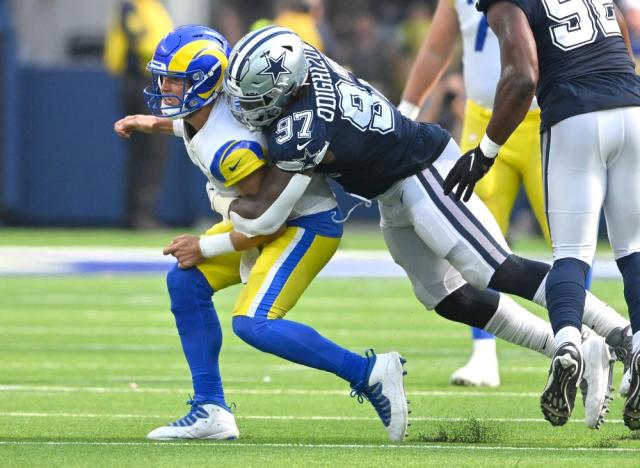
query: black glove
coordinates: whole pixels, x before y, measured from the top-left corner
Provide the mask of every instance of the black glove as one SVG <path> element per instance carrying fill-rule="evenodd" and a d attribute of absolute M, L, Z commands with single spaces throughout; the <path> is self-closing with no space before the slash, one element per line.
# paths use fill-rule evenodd
<path fill-rule="evenodd" d="M 493 164 L 496 158 L 489 158 L 484 155 L 479 146 L 474 149 L 470 150 L 461 156 L 447 176 L 444 182 L 444 194 L 448 195 L 457 184 L 457 187 L 454 197 L 458 202 L 462 197 L 465 202 L 469 200 L 477 182 L 486 174 Z"/>

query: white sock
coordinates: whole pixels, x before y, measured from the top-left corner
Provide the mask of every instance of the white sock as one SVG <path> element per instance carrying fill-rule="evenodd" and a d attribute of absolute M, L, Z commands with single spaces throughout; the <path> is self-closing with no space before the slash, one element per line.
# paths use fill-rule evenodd
<path fill-rule="evenodd" d="M 634 353 L 640 350 L 640 331 L 633 333 L 633 340 L 632 338 L 633 347 L 633 351 Z"/>
<path fill-rule="evenodd" d="M 554 342 L 556 350 L 562 345 L 566 343 L 571 343 L 575 345 L 578 349 L 581 349 L 582 335 L 580 330 L 572 326 L 565 326 L 558 331 L 555 335 Z"/>
<path fill-rule="evenodd" d="M 472 358 L 478 357 L 482 359 L 496 358 L 496 346 L 495 339 L 473 339 L 473 347 Z"/>
<path fill-rule="evenodd" d="M 518 304 L 513 299 L 501 293 L 498 307 L 495 313 L 486 325 L 485 330 L 504 340 L 539 352 L 549 357 L 553 356 L 553 334 L 550 324 L 531 313 Z"/>
<path fill-rule="evenodd" d="M 544 278 L 534 296 L 532 300 L 537 304 L 545 308 L 547 307 L 546 304 L 546 282 L 548 274 L 544 277 Z"/>
<path fill-rule="evenodd" d="M 583 322 L 601 336 L 606 337 L 616 328 L 624 328 L 630 323 L 611 307 L 587 291 L 586 293 L 584 313 L 583 318 Z"/>

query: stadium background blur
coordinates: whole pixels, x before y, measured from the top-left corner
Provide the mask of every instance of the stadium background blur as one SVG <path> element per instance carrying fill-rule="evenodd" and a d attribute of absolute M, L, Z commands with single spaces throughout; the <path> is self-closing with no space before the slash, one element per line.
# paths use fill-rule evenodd
<path fill-rule="evenodd" d="M 126 191 L 127 145 L 112 132 L 113 121 L 124 115 L 119 97 L 119 80 L 105 71 L 102 58 L 109 17 L 118 7 L 120 0 L 0 0 L 0 88 L 5 94 L 0 110 L 0 226 L 78 226 L 121 227 L 126 223 L 128 197 Z M 379 88 L 392 102 L 397 103 L 413 58 L 429 26 L 436 1 L 382 0 L 324 0 L 308 0 L 327 53 Z M 164 168 L 154 214 L 160 226 L 185 226 L 209 224 L 213 219 L 204 190 L 204 178 L 185 155 L 181 139 L 169 141 L 169 156 Z M 207 24 L 221 31 L 233 44 L 253 26 L 263 25 L 281 13 L 282 4 L 302 3 L 298 1 L 204 0 L 165 0 L 164 4 L 175 25 L 191 23 Z M 457 137 L 460 129 L 464 100 L 460 60 L 456 60 L 424 108 L 422 118 L 440 123 Z M 620 5 L 626 15 L 636 52 L 640 56 L 640 0 L 624 0 Z M 536 228 L 522 196 L 513 214 L 512 233 L 530 233 Z M 374 223 L 377 218 L 377 208 L 357 209 L 353 218 Z M 356 202 L 337 189 L 343 210 Z"/>

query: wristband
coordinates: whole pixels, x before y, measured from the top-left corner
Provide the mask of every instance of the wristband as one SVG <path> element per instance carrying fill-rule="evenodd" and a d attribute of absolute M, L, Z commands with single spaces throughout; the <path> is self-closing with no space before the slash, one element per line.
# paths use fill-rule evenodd
<path fill-rule="evenodd" d="M 224 233 L 222 234 L 217 234 L 206 236 L 202 236 L 199 240 L 200 251 L 205 258 L 208 258 L 228 253 L 234 252 L 235 249 L 231 240 L 230 233 Z"/>
<path fill-rule="evenodd" d="M 414 120 L 418 117 L 420 111 L 420 107 L 406 100 L 402 100 L 400 104 L 397 106 L 397 110 L 404 116 Z"/>
<path fill-rule="evenodd" d="M 492 159 L 496 157 L 502 145 L 497 144 L 490 139 L 486 133 L 485 133 L 479 145 L 480 150 L 481 150 L 485 157 Z"/>

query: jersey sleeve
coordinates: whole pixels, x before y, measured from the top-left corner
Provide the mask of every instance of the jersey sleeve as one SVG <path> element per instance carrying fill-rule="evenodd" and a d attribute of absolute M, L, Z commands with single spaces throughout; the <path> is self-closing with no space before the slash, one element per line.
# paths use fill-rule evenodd
<path fill-rule="evenodd" d="M 265 151 L 261 144 L 256 141 L 248 140 L 230 140 L 219 147 L 212 160 L 210 168 L 211 174 L 218 180 L 223 183 L 226 188 L 239 182 L 260 168 L 266 165 L 265 155 Z"/>
<path fill-rule="evenodd" d="M 522 9 L 530 21 L 533 13 L 533 9 L 538 2 L 529 0 L 476 0 L 475 4 L 477 10 L 485 14 L 487 14 L 489 7 L 495 3 L 503 1 L 506 1 Z"/>
<path fill-rule="evenodd" d="M 184 120 L 182 119 L 177 119 L 172 121 L 173 130 L 174 136 L 182 138 L 184 135 Z"/>
<path fill-rule="evenodd" d="M 302 172 L 313 168 L 323 160 L 329 145 L 326 140 L 325 127 L 316 119 L 311 111 L 303 111 L 289 114 L 281 118 L 275 125 L 270 128 L 268 144 L 269 148 L 269 158 L 281 170 L 289 172 Z"/>

